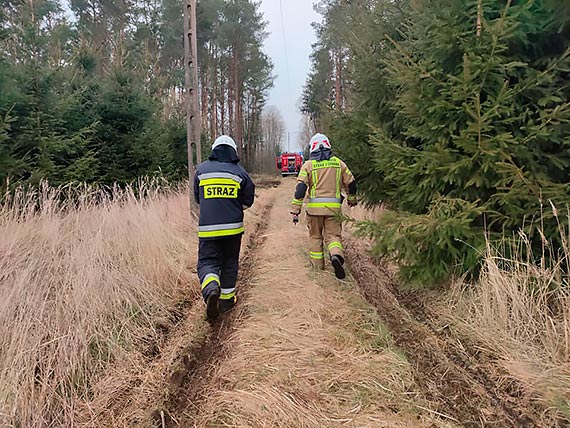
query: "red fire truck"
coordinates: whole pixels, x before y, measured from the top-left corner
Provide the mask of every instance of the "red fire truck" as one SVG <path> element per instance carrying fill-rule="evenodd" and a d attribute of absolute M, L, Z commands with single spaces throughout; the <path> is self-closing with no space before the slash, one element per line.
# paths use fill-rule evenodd
<path fill-rule="evenodd" d="M 296 153 L 283 153 L 276 158 L 276 165 L 278 170 L 280 170 L 283 177 L 290 175 L 298 175 L 300 171 L 303 164 L 303 155 Z"/>

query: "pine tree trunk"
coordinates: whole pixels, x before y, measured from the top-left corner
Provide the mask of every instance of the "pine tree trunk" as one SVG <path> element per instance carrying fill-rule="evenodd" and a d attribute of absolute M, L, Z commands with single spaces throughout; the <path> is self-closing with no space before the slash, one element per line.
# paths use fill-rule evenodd
<path fill-rule="evenodd" d="M 237 144 L 240 149 L 241 153 L 243 153 L 244 146 L 243 137 L 243 97 L 242 89 L 243 84 L 240 80 L 238 65 L 237 51 L 234 55 L 234 89 L 235 113 L 234 134 Z"/>
<path fill-rule="evenodd" d="M 192 69 L 192 80 L 194 89 L 196 92 L 192 98 L 193 102 L 192 110 L 194 115 L 200 115 L 201 112 L 199 104 L 198 92 L 199 79 L 198 74 L 199 66 L 199 62 L 197 44 L 197 38 L 196 34 L 198 30 L 196 10 L 197 8 L 197 0 L 188 0 L 192 6 L 194 13 L 191 14 L 191 27 L 194 33 L 194 37 L 192 37 L 192 44 L 191 48 L 193 53 L 194 61 Z M 201 131 L 200 127 L 201 123 L 200 117 L 196 117 L 194 121 L 194 139 L 196 146 L 196 158 L 198 163 L 202 163 L 201 136 Z"/>
<path fill-rule="evenodd" d="M 204 67 L 201 74 L 201 116 L 202 128 L 206 131 L 210 129 L 208 121 L 208 102 L 210 87 L 208 80 L 208 67 Z"/>
<path fill-rule="evenodd" d="M 164 90 L 165 94 L 165 99 L 164 103 L 163 108 L 162 122 L 165 123 L 167 122 L 170 116 L 171 108 L 173 100 L 173 96 L 175 101 L 175 93 L 171 93 L 172 89 L 171 88 L 167 88 Z"/>
<path fill-rule="evenodd" d="M 242 153 L 244 149 L 243 132 L 243 104 L 240 98 L 241 98 L 239 91 L 238 93 L 238 99 L 236 103 L 236 129 L 235 134 L 236 142 L 241 149 Z"/>
<path fill-rule="evenodd" d="M 212 140 L 215 140 L 218 136 L 218 89 L 219 85 L 218 72 L 218 67 L 219 63 L 217 53 L 217 48 L 213 48 L 212 55 L 213 60 L 212 65 L 210 69 L 211 76 L 210 76 L 213 87 L 212 88 L 212 95 L 210 99 L 211 118 L 210 125 L 210 132 Z"/>
<path fill-rule="evenodd" d="M 229 130 L 230 134 L 235 138 L 235 124 L 236 90 L 236 86 L 237 82 L 235 78 L 236 72 L 236 59 L 234 54 L 231 60 L 230 71 L 230 75 L 228 85 L 228 110 Z"/>
<path fill-rule="evenodd" d="M 225 78 L 221 77 L 219 93 L 220 112 L 221 118 L 220 116 L 221 124 L 221 134 L 226 134 L 226 89 Z"/>
<path fill-rule="evenodd" d="M 257 163 L 259 159 L 256 158 L 255 153 L 256 143 L 255 139 L 256 133 L 255 131 L 256 127 L 256 117 L 257 113 L 255 96 L 253 97 L 250 126 L 248 136 L 248 145 L 251 161 L 251 167 L 253 168 Z"/>
<path fill-rule="evenodd" d="M 218 79 L 217 72 L 215 67 L 213 67 L 212 70 L 213 77 L 212 80 L 213 83 L 212 96 L 210 100 L 211 116 L 210 125 L 210 129 L 211 139 L 213 140 L 217 138 L 218 122 Z"/>
<path fill-rule="evenodd" d="M 342 49 L 338 48 L 335 53 L 336 78 L 335 81 L 335 111 L 341 111 L 343 106 L 342 81 L 342 57 L 341 50 Z"/>

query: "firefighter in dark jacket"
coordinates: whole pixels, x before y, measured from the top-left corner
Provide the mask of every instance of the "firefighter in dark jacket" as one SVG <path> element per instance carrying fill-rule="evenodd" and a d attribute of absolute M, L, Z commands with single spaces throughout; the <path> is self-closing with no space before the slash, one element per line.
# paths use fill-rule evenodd
<path fill-rule="evenodd" d="M 254 202 L 255 190 L 254 184 L 245 170 L 239 163 L 236 144 L 233 139 L 227 136 L 221 136 L 214 142 L 209 160 L 198 166 L 194 180 L 194 195 L 196 202 L 200 205 L 198 270 L 203 297 L 207 306 L 207 315 L 209 319 L 217 318 L 220 311 L 225 312 L 233 308 L 236 300 L 236 283 L 238 274 L 239 258 L 242 236 L 244 232 L 244 210 L 252 206 Z"/>

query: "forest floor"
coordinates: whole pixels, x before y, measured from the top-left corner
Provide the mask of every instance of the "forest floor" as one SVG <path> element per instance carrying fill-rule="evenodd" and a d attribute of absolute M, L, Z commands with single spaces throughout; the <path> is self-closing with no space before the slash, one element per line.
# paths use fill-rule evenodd
<path fill-rule="evenodd" d="M 461 336 L 437 310 L 441 306 L 436 295 L 401 290 L 392 267 L 369 256 L 368 243 L 345 231 L 349 275 L 345 281 L 336 280 L 329 265 L 325 271 L 312 271 L 307 259 L 307 228 L 303 222 L 295 227 L 288 211 L 295 180 L 284 180 L 281 184 L 272 183 L 259 191 L 256 208 L 247 214 L 247 233 L 242 256 L 237 308 L 212 325 L 205 321 L 203 303 L 197 300 L 181 308 L 176 325 L 168 330 L 132 386 L 109 397 L 109 411 L 91 421 L 95 426 L 212 427 L 541 427 L 567 426 L 537 401 L 529 390 L 507 375 L 490 353 L 471 339 Z"/>

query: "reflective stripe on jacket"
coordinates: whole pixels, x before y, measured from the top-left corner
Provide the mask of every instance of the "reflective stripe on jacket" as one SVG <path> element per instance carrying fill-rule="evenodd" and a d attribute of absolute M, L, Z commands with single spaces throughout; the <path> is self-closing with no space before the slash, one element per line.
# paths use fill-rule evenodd
<path fill-rule="evenodd" d="M 214 239 L 237 235 L 244 233 L 243 212 L 244 208 L 250 207 L 254 202 L 255 187 L 251 179 L 245 170 L 239 164 L 230 162 L 206 161 L 197 168 L 194 181 L 194 196 L 200 207 L 200 213 L 198 233 L 200 239 Z"/>

